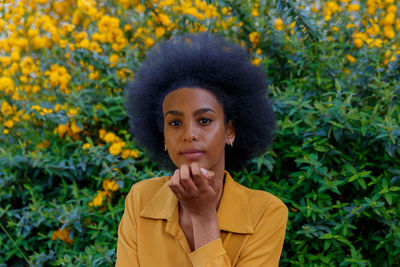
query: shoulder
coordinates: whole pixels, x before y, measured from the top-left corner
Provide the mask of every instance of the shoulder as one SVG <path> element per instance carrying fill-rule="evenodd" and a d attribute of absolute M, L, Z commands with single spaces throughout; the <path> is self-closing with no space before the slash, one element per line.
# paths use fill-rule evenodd
<path fill-rule="evenodd" d="M 160 190 L 163 185 L 169 181 L 169 176 L 164 176 L 162 177 L 157 177 L 140 181 L 136 183 L 132 186 L 128 195 L 130 199 L 140 200 L 140 202 L 144 202 L 145 203 L 151 200 L 156 193 Z"/>
<path fill-rule="evenodd" d="M 277 229 L 283 225 L 286 225 L 287 220 L 288 216 L 288 209 L 284 203 L 280 199 L 274 195 L 268 192 L 260 190 L 251 189 L 239 184 L 238 185 L 245 194 L 246 194 L 248 201 L 253 223 L 255 228 L 261 221 L 267 221 L 269 225 L 273 226 L 274 224 Z"/>
<path fill-rule="evenodd" d="M 169 181 L 169 176 L 164 176 L 160 177 L 156 177 L 144 180 L 137 182 L 133 185 L 132 184 L 131 191 L 133 191 L 138 192 L 152 190 L 157 190 L 167 182 Z"/>

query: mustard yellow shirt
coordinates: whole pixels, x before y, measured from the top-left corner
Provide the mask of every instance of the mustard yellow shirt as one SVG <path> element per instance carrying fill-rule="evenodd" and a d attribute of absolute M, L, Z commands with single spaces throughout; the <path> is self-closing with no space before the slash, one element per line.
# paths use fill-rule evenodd
<path fill-rule="evenodd" d="M 179 223 L 179 217 L 178 200 L 168 186 L 169 177 L 161 177 L 145 180 L 135 184 L 127 196 L 125 206 L 125 210 L 118 229 L 117 259 L 116 266 L 121 267 L 165 267 L 184 267 L 188 266 L 201 267 L 224 267 L 228 266 L 249 267 L 265 266 L 270 267 L 278 266 L 285 235 L 286 226 L 288 215 L 288 210 L 281 200 L 269 193 L 244 187 L 233 180 L 229 173 L 225 171 L 225 180 L 224 189 L 218 210 L 218 220 L 222 238 L 213 241 L 191 252 L 188 243 Z"/>

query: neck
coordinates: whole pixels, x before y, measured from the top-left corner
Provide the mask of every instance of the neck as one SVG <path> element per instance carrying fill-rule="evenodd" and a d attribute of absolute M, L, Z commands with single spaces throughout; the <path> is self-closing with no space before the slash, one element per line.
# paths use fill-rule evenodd
<path fill-rule="evenodd" d="M 215 174 L 214 181 L 215 188 L 214 188 L 218 195 L 218 200 L 216 209 L 218 210 L 219 205 L 221 200 L 224 187 L 224 183 L 225 177 L 224 170 L 218 172 L 216 169 Z"/>

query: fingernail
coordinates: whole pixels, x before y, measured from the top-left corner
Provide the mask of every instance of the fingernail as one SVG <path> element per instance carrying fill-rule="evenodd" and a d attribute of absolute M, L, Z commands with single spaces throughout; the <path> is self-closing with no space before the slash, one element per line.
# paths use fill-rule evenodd
<path fill-rule="evenodd" d="M 200 169 L 203 174 L 207 174 L 208 172 L 208 170 L 200 167 Z"/>

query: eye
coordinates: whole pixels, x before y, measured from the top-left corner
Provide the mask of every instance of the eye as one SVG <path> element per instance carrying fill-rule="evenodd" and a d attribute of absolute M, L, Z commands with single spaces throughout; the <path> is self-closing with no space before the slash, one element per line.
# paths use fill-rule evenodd
<path fill-rule="evenodd" d="M 210 124 L 212 120 L 208 118 L 201 118 L 199 121 L 200 124 L 203 125 L 209 125 Z"/>
<path fill-rule="evenodd" d="M 182 124 L 181 123 L 179 120 L 173 120 L 169 122 L 168 121 L 168 125 L 173 126 L 171 127 L 176 127 Z"/>

